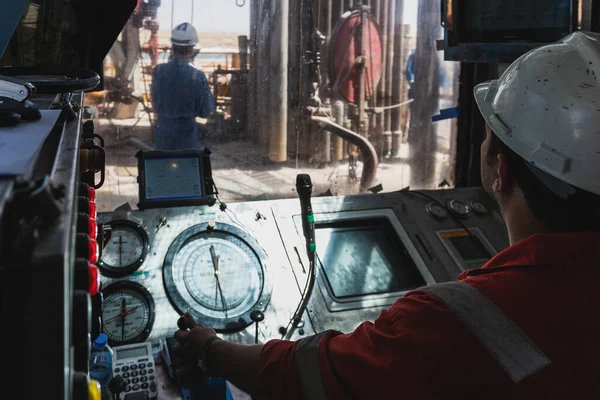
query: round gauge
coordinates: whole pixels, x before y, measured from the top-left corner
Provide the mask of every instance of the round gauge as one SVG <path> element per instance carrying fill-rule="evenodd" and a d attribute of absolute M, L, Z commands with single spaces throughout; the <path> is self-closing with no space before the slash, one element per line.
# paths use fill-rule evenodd
<path fill-rule="evenodd" d="M 440 220 L 446 219 L 448 215 L 447 209 L 441 204 L 437 202 L 431 202 L 426 205 L 426 210 L 428 214 L 429 214 L 433 217 Z"/>
<path fill-rule="evenodd" d="M 470 211 L 468 206 L 463 202 L 459 200 L 450 200 L 448 203 L 448 207 L 456 216 L 461 217 L 466 217 Z"/>
<path fill-rule="evenodd" d="M 112 229 L 111 237 L 102 252 L 102 256 L 98 264 L 103 275 L 116 278 L 126 276 L 134 272 L 141 266 L 145 259 L 149 250 L 149 245 L 148 236 L 144 229 L 138 224 L 127 220 L 116 220 L 109 223 Z"/>
<path fill-rule="evenodd" d="M 488 213 L 488 209 L 487 208 L 484 204 L 477 200 L 471 200 L 469 203 L 470 210 L 471 209 L 478 214 L 482 215 L 486 215 Z"/>
<path fill-rule="evenodd" d="M 171 245 L 167 253 L 163 267 L 164 281 L 167 293 L 172 304 L 182 314 L 189 311 L 200 323 L 221 332 L 240 330 L 253 323 L 249 314 L 256 309 L 264 311 L 270 299 L 271 289 L 265 266 L 266 256 L 257 243 L 248 235 L 236 227 L 219 222 L 214 228 L 206 224 L 196 225 L 182 232 Z"/>
<path fill-rule="evenodd" d="M 148 290 L 138 283 L 127 281 L 119 281 L 108 286 L 102 291 L 103 295 L 103 310 L 102 314 L 103 326 L 102 330 L 107 336 L 112 345 L 119 345 L 131 343 L 142 342 L 148 338 L 154 322 L 155 316 L 155 310 L 154 301 Z"/>

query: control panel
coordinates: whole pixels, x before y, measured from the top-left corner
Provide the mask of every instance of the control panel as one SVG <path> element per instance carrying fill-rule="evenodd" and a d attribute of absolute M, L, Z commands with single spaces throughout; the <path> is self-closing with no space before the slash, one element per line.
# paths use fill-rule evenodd
<path fill-rule="evenodd" d="M 309 266 L 302 229 L 300 206 L 297 199 L 230 204 L 225 209 L 217 206 L 195 206 L 126 210 L 99 214 L 99 222 L 111 227 L 112 235 L 98 263 L 102 277 L 104 302 L 103 329 L 113 347 L 144 342 L 161 343 L 178 329 L 176 323 L 181 313 L 190 312 L 201 324 L 213 327 L 223 338 L 240 343 L 265 342 L 272 339 L 285 337 L 287 327 L 305 293 Z M 455 280 L 462 271 L 483 266 L 488 260 L 509 245 L 504 222 L 495 204 L 481 187 L 436 191 L 404 191 L 386 194 L 312 198 L 316 243 L 316 280 L 302 321 L 288 338 L 295 339 L 329 329 L 350 332 L 365 320 L 373 320 L 406 292 L 428 284 Z"/>

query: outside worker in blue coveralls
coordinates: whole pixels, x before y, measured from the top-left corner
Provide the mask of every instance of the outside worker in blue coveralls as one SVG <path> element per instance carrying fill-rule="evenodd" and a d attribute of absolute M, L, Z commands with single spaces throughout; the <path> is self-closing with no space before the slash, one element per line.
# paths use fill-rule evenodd
<path fill-rule="evenodd" d="M 172 46 L 172 57 L 168 63 L 157 65 L 153 72 L 151 91 L 154 109 L 158 117 L 154 135 L 155 149 L 165 151 L 195 149 L 202 149 L 204 132 L 196 121 L 196 117 L 207 118 L 214 110 L 214 99 L 208 81 L 203 72 L 190 65 L 195 54 L 194 46 L 199 42 L 197 32 L 191 24 L 184 23 L 179 25 L 173 30 L 171 38 Z"/>

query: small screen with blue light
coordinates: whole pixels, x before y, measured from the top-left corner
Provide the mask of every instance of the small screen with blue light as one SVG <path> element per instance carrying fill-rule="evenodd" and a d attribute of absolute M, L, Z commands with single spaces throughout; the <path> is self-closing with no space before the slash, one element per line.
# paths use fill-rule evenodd
<path fill-rule="evenodd" d="M 147 200 L 162 201 L 189 199 L 197 199 L 203 197 L 200 167 L 199 165 L 200 161 L 198 157 L 181 157 L 179 158 L 149 158 L 145 160 L 145 194 Z"/>

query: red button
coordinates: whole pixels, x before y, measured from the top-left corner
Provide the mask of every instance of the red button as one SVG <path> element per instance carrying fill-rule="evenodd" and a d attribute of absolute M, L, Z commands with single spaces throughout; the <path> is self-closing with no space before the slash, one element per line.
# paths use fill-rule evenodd
<path fill-rule="evenodd" d="M 93 264 L 97 264 L 99 257 L 99 249 L 97 241 L 94 239 L 90 239 L 89 242 L 89 262 Z"/>
<path fill-rule="evenodd" d="M 88 222 L 89 230 L 89 235 L 91 239 L 97 239 L 98 231 L 98 225 L 96 220 L 91 218 L 90 217 Z"/>
<path fill-rule="evenodd" d="M 97 266 L 90 264 L 89 267 L 89 292 L 90 296 L 94 296 L 98 293 L 100 285 L 100 276 L 99 271 Z"/>
<path fill-rule="evenodd" d="M 88 195 L 89 201 L 94 202 L 95 204 L 96 197 L 96 193 L 94 188 L 93 187 L 89 187 L 88 190 Z"/>
<path fill-rule="evenodd" d="M 95 203 L 91 201 L 88 202 L 89 217 L 94 220 L 97 219 L 97 208 Z"/>

